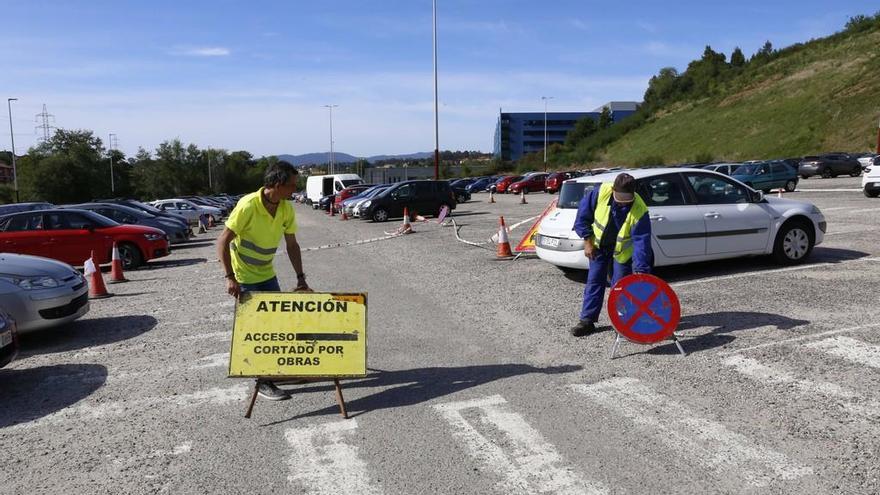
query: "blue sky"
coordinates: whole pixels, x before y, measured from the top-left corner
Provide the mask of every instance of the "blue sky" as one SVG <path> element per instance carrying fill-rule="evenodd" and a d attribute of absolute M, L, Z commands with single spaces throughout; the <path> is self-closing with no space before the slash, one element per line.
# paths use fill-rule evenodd
<path fill-rule="evenodd" d="M 349 1 L 142 1 L 1 1 L 4 25 L 0 37 L 4 98 L 19 97 L 13 108 L 17 152 L 37 142 L 34 118 L 45 103 L 59 127 L 92 129 L 105 140 L 110 131 L 118 135 L 119 148 L 128 154 L 174 137 L 203 146 L 248 150 L 256 155 L 317 152 L 329 150 L 328 104 L 339 104 L 332 114 L 335 150 L 361 156 L 431 151 L 434 146 L 431 0 Z M 438 0 L 440 148 L 491 151 L 497 111 L 543 111 L 541 96 L 552 96 L 549 111 L 588 111 L 610 100 L 641 100 L 649 78 L 665 65 L 683 68 L 708 45 L 727 54 L 737 45 L 749 56 L 767 40 L 780 47 L 839 31 L 850 16 L 875 13 L 880 7 L 875 1 L 762 0 L 651 2 L 476 0 Z M 9 148 L 9 135 L 0 131 L 0 148 Z"/>

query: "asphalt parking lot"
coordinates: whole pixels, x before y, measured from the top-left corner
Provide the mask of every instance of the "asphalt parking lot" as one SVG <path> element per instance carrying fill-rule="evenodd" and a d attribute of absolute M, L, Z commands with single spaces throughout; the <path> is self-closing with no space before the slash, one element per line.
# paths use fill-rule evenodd
<path fill-rule="evenodd" d="M 415 234 L 365 243 L 397 228 L 398 219 L 384 224 L 333 218 L 302 205 L 296 205 L 307 280 L 314 290 L 369 293 L 369 376 L 343 382 L 351 420 L 339 417 L 331 384 L 293 385 L 294 398 L 283 402 L 258 401 L 253 419 L 243 419 L 251 380 L 226 378 L 233 309 L 213 247 L 219 228 L 142 269 L 125 273 L 132 282 L 111 286 L 112 298 L 94 301 L 89 315 L 73 324 L 24 338 L 20 358 L 0 372 L 1 493 L 875 493 L 880 491 L 880 347 L 876 284 L 880 277 L 880 200 L 863 197 L 859 178 L 805 179 L 788 198 L 810 200 L 825 213 L 829 231 L 806 265 L 781 268 L 768 259 L 754 258 L 665 268 L 656 272 L 674 287 L 682 304 L 681 342 L 690 355 L 681 358 L 672 343 L 652 346 L 624 343 L 617 359 L 608 359 L 614 335 L 604 314 L 598 333 L 575 339 L 567 331 L 577 320 L 584 274 L 568 274 L 536 258 L 497 262 L 490 238 L 503 214 L 517 242 L 553 196 L 531 193 L 523 206 L 517 196 L 500 195 L 494 205 L 481 193 L 453 213 L 459 229 L 430 222 L 414 224 Z M 294 288 L 296 279 L 284 255 L 275 259 L 282 287 Z"/>

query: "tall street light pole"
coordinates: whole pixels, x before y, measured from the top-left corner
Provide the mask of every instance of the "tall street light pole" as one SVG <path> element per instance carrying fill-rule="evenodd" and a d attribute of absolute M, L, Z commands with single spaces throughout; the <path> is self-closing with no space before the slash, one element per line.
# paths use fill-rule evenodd
<path fill-rule="evenodd" d="M 13 101 L 17 101 L 17 98 L 8 98 L 7 101 L 8 105 L 8 109 L 10 129 L 10 134 L 12 153 L 12 162 L 13 172 L 14 186 L 16 202 L 20 202 L 19 193 L 15 151 L 13 125 L 12 121 L 11 102 Z"/>
<path fill-rule="evenodd" d="M 547 155 L 548 141 L 547 118 L 547 108 L 548 100 L 555 98 L 551 97 L 543 96 L 541 98 L 544 102 L 544 160 L 544 171 L 547 172 Z"/>
<path fill-rule="evenodd" d="M 329 173 L 332 174 L 334 173 L 334 166 L 333 137 L 332 114 L 332 109 L 339 106 L 335 104 L 324 105 L 324 107 L 329 109 L 330 136 L 330 154 Z"/>
<path fill-rule="evenodd" d="M 108 145 L 109 149 L 108 151 L 110 159 L 110 167 L 111 189 L 111 193 L 115 196 L 115 184 L 113 166 L 113 141 L 115 134 L 113 133 L 109 133 L 109 138 Z"/>
<path fill-rule="evenodd" d="M 437 47 L 437 15 L 436 0 L 433 0 L 433 61 L 434 83 L 434 117 L 435 139 L 434 162 L 434 179 L 439 181 L 439 129 L 438 106 L 438 90 Z"/>
<path fill-rule="evenodd" d="M 207 152 L 208 164 L 208 169 L 209 189 L 210 193 L 213 193 L 212 172 L 212 155 L 210 152 L 210 147 Z"/>

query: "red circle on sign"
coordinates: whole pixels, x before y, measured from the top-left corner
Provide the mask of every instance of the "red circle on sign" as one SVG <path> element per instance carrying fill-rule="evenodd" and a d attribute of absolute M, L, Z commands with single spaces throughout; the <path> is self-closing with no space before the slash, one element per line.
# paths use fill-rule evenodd
<path fill-rule="evenodd" d="M 619 334 L 635 343 L 650 344 L 662 341 L 671 337 L 680 320 L 680 305 L 676 294 L 668 284 L 658 277 L 647 274 L 631 274 L 619 280 L 611 290 L 608 298 L 607 309 L 612 325 Z"/>

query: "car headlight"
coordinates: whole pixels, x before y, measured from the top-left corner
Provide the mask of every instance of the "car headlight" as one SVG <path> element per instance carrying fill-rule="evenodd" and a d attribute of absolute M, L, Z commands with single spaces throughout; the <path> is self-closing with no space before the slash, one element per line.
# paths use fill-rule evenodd
<path fill-rule="evenodd" d="M 49 276 L 33 277 L 19 277 L 11 275 L 0 275 L 0 279 L 5 280 L 25 290 L 30 290 L 50 288 L 54 288 L 59 286 L 59 281 Z"/>
<path fill-rule="evenodd" d="M 817 206 L 813 205 L 811 210 L 810 212 L 811 214 L 820 215 L 822 214 L 820 210 Z"/>
<path fill-rule="evenodd" d="M 156 241 L 161 240 L 166 236 L 163 234 L 146 233 L 148 234 L 143 234 L 145 238 L 149 241 Z"/>
<path fill-rule="evenodd" d="M 364 203 L 363 202 L 362 208 L 367 208 L 371 205 L 371 201 L 369 200 Z"/>

